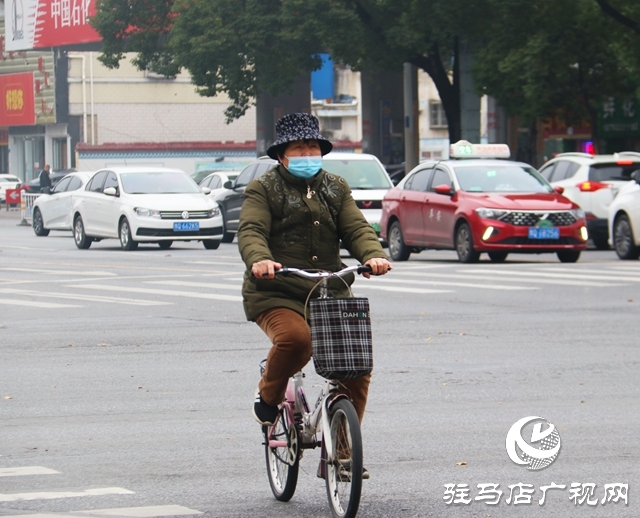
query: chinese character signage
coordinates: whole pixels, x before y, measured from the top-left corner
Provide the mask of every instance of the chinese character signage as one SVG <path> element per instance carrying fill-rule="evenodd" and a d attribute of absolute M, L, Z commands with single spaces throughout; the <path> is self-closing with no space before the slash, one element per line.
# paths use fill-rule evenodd
<path fill-rule="evenodd" d="M 88 24 L 89 17 L 96 12 L 95 4 L 97 0 L 5 0 L 5 50 L 10 51 L 25 50 L 70 45 L 101 41 L 100 35 Z"/>
<path fill-rule="evenodd" d="M 603 100 L 598 109 L 598 118 L 599 136 L 603 138 L 630 137 L 636 137 L 640 136 L 640 105 L 637 100 L 632 98 L 620 99 L 612 97 L 608 97 Z"/>
<path fill-rule="evenodd" d="M 34 73 L 20 73 L 18 74 L 10 74 L 0 75 L 0 126 L 10 126 L 33 125 L 36 123 L 34 88 Z"/>

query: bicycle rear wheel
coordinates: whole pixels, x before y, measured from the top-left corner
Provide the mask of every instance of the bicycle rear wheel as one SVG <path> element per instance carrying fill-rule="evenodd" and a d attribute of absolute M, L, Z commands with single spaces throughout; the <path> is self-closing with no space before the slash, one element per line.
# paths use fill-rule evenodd
<path fill-rule="evenodd" d="M 352 518 L 356 516 L 358 509 L 361 495 L 363 463 L 362 442 L 360 427 L 357 415 L 352 403 L 346 399 L 342 399 L 333 406 L 330 417 L 330 429 L 325 432 L 329 434 L 334 453 L 334 461 L 326 461 L 325 470 L 325 477 L 327 494 L 333 516 L 337 518 Z"/>
<path fill-rule="evenodd" d="M 265 451 L 267 471 L 270 485 L 276 499 L 284 502 L 289 501 L 295 492 L 298 477 L 299 465 L 298 435 L 295 425 L 287 426 L 286 422 L 285 410 L 282 409 L 274 426 L 265 427 Z"/>

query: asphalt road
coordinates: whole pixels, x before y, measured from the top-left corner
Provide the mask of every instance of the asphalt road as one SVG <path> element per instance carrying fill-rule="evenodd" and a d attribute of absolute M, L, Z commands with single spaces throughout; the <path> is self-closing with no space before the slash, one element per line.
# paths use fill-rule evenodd
<path fill-rule="evenodd" d="M 319 451 L 305 451 L 297 492 L 287 505 L 272 498 L 266 475 L 260 430 L 250 415 L 253 393 L 269 343 L 256 325 L 245 320 L 239 293 L 243 268 L 235 243 L 208 252 L 199 243 L 179 245 L 163 252 L 153 245 L 122 253 L 116 240 L 94 243 L 88 251 L 77 250 L 68 232 L 37 239 L 30 228 L 17 226 L 17 214 L 0 214 L 0 515 L 39 518 L 94 516 L 178 516 L 202 513 L 206 517 L 330 517 L 323 481 L 315 477 Z M 354 292 L 371 300 L 376 365 L 363 429 L 365 462 L 372 479 L 365 482 L 359 516 L 364 518 L 468 516 L 577 517 L 639 517 L 640 462 L 638 431 L 640 427 L 640 357 L 638 336 L 640 261 L 621 262 L 612 251 L 589 251 L 575 264 L 561 264 L 554 255 L 510 256 L 505 264 L 460 265 L 452 252 L 424 252 L 396 265 L 390 276 L 355 282 Z M 540 416 L 556 426 L 562 441 L 559 457 L 546 469 L 531 472 L 509 460 L 504 443 L 511 425 L 527 416 Z M 481 484 L 495 484 L 502 494 L 496 506 L 482 500 Z M 319 379 L 308 366 L 308 392 L 315 401 Z M 541 506 L 542 486 L 566 486 L 548 490 Z M 627 484 L 626 505 L 620 487 L 604 485 Z"/>

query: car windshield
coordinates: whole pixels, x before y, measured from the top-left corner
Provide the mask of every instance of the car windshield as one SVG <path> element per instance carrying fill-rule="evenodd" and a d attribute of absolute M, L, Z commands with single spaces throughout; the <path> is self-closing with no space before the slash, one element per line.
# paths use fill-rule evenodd
<path fill-rule="evenodd" d="M 484 165 L 456 166 L 455 171 L 462 190 L 469 192 L 515 192 L 550 193 L 554 190 L 534 168 L 515 164 L 506 164 L 504 165 Z"/>
<path fill-rule="evenodd" d="M 629 181 L 633 172 L 634 172 L 640 168 L 640 163 L 634 163 L 630 165 L 621 165 L 614 163 L 606 163 L 604 164 L 595 164 L 590 167 L 589 172 L 589 180 L 594 181 L 606 182 L 607 181 Z"/>
<path fill-rule="evenodd" d="M 124 192 L 131 194 L 167 194 L 190 193 L 200 193 L 201 191 L 197 185 L 187 174 L 179 172 L 150 172 L 146 173 L 121 173 L 121 179 Z"/>
<path fill-rule="evenodd" d="M 385 170 L 375 161 L 371 160 L 329 159 L 325 157 L 323 160 L 323 169 L 331 173 L 336 174 L 345 178 L 352 189 L 389 189 L 393 186 Z"/>

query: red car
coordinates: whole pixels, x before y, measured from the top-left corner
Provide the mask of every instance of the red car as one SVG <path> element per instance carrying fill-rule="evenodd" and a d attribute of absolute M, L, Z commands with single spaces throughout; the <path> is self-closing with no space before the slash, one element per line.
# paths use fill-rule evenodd
<path fill-rule="evenodd" d="M 426 249 L 443 249 L 456 250 L 459 260 L 464 263 L 478 262 L 481 253 L 486 252 L 493 262 L 503 262 L 509 253 L 556 253 L 561 262 L 576 262 L 587 245 L 588 236 L 584 211 L 561 194 L 561 189 L 555 190 L 531 165 L 503 159 L 509 157 L 509 147 L 502 144 L 472 145 L 464 140 L 451 146 L 451 160 L 423 162 L 415 168 L 394 188 L 389 191 L 382 201 L 381 235 L 389 244 L 390 257 L 396 261 L 408 260 L 410 254 Z"/>

